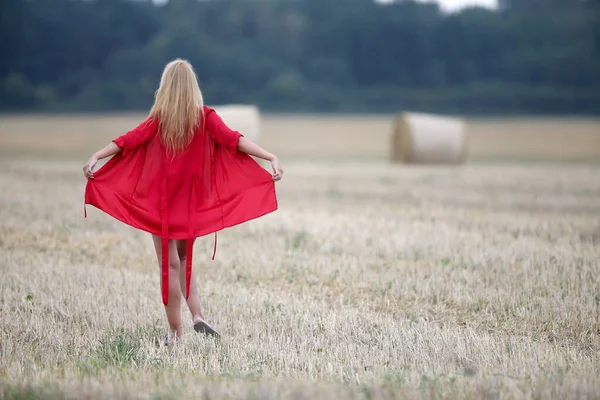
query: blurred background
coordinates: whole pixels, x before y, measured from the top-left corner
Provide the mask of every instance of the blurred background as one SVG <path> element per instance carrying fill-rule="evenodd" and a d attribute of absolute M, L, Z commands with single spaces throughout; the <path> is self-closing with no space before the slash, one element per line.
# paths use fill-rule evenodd
<path fill-rule="evenodd" d="M 74 115 L 108 113 L 115 124 L 114 113 L 131 112 L 137 118 L 151 106 L 164 64 L 177 57 L 188 59 L 195 67 L 207 104 L 254 104 L 267 119 L 261 131 L 264 140 L 290 156 L 331 155 L 388 158 L 394 115 L 405 111 L 449 115 L 468 119 L 470 160 L 502 157 L 502 145 L 516 151 L 515 157 L 526 158 L 541 145 L 555 146 L 547 153 L 551 157 L 596 159 L 600 158 L 599 124 L 595 117 L 600 113 L 600 0 L 467 0 L 414 1 L 335 0 L 3 0 L 1 4 L 0 79 L 0 144 L 13 150 L 22 138 L 5 138 L 13 134 L 39 130 L 38 125 L 55 134 L 81 133 L 89 119 L 74 126 L 75 120 L 33 123 L 31 118 L 17 120 L 17 115 Z M 347 135 L 349 151 L 331 149 L 323 154 L 322 147 L 338 141 L 337 136 L 327 141 L 327 133 Z M 134 116 L 108 129 L 107 138 L 132 127 Z M 533 142 L 519 143 L 528 134 Z M 291 125 L 290 114 L 299 118 Z M 305 137 L 294 142 L 298 132 Z M 345 118 L 327 119 L 331 114 Z"/>
<path fill-rule="evenodd" d="M 0 0 L 0 400 L 3 382 L 25 384 L 10 399 L 48 398 L 36 390 L 56 385 L 66 392 L 53 398 L 125 398 L 279 398 L 298 399 L 487 398 L 599 398 L 600 388 L 600 5 L 600 0 L 378 0 Z M 194 258 L 203 311 L 212 325 L 225 336 L 224 345 L 203 344 L 187 334 L 180 349 L 168 355 L 149 341 L 165 332 L 156 256 L 150 236 L 89 205 L 84 218 L 84 164 L 91 154 L 140 123 L 152 105 L 164 66 L 175 58 L 185 58 L 195 66 L 206 104 L 216 108 L 226 123 L 280 157 L 286 175 L 277 185 L 278 212 L 219 232 L 217 254 L 213 263 L 214 235 L 198 238 Z"/>

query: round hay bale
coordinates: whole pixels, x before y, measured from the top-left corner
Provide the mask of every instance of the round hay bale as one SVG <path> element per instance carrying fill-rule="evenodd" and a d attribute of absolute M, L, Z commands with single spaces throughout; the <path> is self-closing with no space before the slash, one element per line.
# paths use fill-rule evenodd
<path fill-rule="evenodd" d="M 223 120 L 227 126 L 233 130 L 237 131 L 252 141 L 258 144 L 260 143 L 260 113 L 258 107 L 251 105 L 235 105 L 225 105 L 211 106 Z"/>
<path fill-rule="evenodd" d="M 391 147 L 391 162 L 435 164 L 456 164 L 465 163 L 467 156 L 467 136 L 465 122 L 460 119 L 420 113 L 412 113 L 406 112 L 401 114 L 395 119 Z"/>

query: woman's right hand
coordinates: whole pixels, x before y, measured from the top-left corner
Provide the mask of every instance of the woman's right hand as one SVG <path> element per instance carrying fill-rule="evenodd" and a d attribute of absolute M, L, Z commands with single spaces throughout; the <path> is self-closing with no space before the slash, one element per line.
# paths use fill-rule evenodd
<path fill-rule="evenodd" d="M 283 170 L 281 166 L 277 157 L 275 157 L 270 161 L 273 169 L 273 181 L 277 181 L 281 180 L 283 174 Z"/>
<path fill-rule="evenodd" d="M 85 177 L 89 179 L 93 179 L 93 170 L 98 160 L 97 156 L 96 155 L 92 155 L 88 160 L 83 167 L 83 172 Z"/>

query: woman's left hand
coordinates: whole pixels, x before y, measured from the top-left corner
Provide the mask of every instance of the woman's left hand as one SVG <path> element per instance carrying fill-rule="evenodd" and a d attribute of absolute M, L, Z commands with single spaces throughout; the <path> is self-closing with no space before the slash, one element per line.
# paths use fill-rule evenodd
<path fill-rule="evenodd" d="M 283 170 L 281 166 L 277 157 L 275 157 L 271 160 L 271 164 L 273 171 L 272 180 L 277 181 L 281 180 L 283 174 Z"/>
<path fill-rule="evenodd" d="M 92 155 L 83 167 L 83 172 L 85 177 L 89 179 L 93 179 L 93 170 L 98 160 L 97 156 L 93 155 Z"/>

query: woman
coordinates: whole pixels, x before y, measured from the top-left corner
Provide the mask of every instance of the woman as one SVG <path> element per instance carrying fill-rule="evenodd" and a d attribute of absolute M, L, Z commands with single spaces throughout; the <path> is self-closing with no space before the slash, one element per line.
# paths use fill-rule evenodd
<path fill-rule="evenodd" d="M 178 339 L 182 334 L 180 307 L 181 296 L 183 291 L 197 332 L 218 335 L 205 321 L 200 308 L 196 277 L 192 269 L 192 251 L 195 238 L 214 232 L 216 253 L 216 232 L 264 215 L 278 209 L 274 183 L 282 178 L 283 171 L 277 157 L 228 127 L 213 109 L 205 106 L 194 70 L 186 60 L 176 59 L 165 66 L 153 106 L 145 120 L 137 127 L 116 139 L 90 157 L 83 167 L 83 173 L 87 180 L 84 205 L 89 203 L 126 224 L 151 233 L 161 271 L 161 284 L 162 298 L 171 332 Z M 270 161 L 273 171 L 272 176 L 250 156 Z M 94 168 L 98 160 L 114 156 L 95 173 Z"/>

